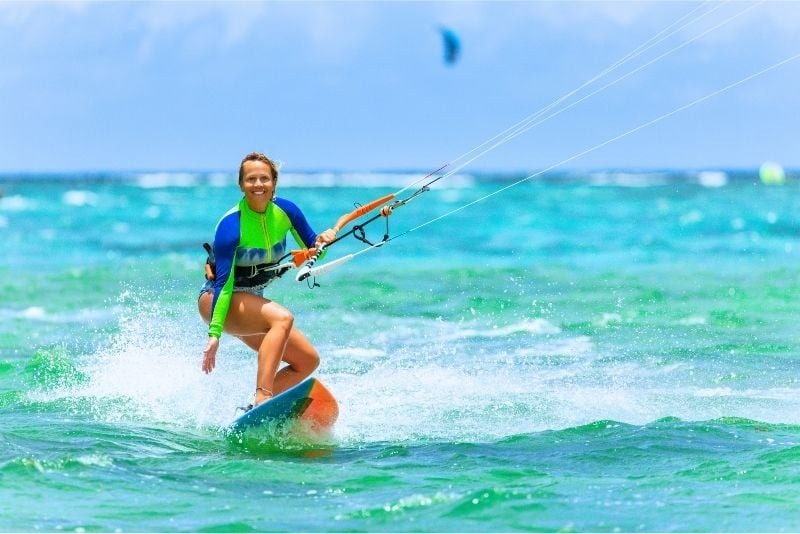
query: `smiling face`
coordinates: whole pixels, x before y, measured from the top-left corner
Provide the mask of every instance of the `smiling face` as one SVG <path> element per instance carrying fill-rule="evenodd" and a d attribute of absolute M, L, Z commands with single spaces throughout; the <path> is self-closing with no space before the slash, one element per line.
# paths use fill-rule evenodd
<path fill-rule="evenodd" d="M 271 168 L 267 163 L 257 160 L 245 161 L 242 167 L 242 179 L 240 183 L 240 188 L 244 194 L 248 206 L 254 211 L 261 213 L 265 211 L 267 206 L 274 196 L 276 183 L 275 177 Z"/>

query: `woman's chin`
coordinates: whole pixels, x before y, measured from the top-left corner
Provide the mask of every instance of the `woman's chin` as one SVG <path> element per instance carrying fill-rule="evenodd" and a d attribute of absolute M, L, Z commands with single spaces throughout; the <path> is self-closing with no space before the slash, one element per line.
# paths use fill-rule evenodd
<path fill-rule="evenodd" d="M 270 198 L 266 196 L 261 196 L 251 195 L 246 197 L 247 202 L 249 207 L 254 211 L 259 212 L 263 212 L 266 208 L 270 201 Z"/>

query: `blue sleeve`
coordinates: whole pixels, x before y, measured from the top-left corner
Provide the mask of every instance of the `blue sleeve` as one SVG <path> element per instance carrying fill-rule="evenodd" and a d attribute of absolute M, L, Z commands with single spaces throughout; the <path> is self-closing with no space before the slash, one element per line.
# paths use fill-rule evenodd
<path fill-rule="evenodd" d="M 294 230 L 295 238 L 299 237 L 302 242 L 297 244 L 303 244 L 307 248 L 313 247 L 315 243 L 317 235 L 310 226 L 301 210 L 291 201 L 281 198 L 275 198 L 273 202 L 287 214 Z"/>
<path fill-rule="evenodd" d="M 216 262 L 215 267 L 214 290 L 211 312 L 212 316 L 210 330 L 217 338 L 221 333 L 227 312 L 233 285 L 233 269 L 236 250 L 239 244 L 240 236 L 240 215 L 238 211 L 233 211 L 221 219 L 216 230 L 213 248 Z M 217 310 L 217 304 L 223 294 L 222 305 Z"/>

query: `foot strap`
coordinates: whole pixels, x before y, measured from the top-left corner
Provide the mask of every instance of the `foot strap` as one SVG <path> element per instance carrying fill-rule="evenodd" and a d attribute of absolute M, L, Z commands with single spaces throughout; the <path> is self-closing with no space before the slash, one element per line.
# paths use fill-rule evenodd
<path fill-rule="evenodd" d="M 246 406 L 240 406 L 236 408 L 238 412 L 238 410 L 240 410 L 246 413 L 247 412 L 251 410 L 254 406 L 253 404 L 249 404 Z"/>

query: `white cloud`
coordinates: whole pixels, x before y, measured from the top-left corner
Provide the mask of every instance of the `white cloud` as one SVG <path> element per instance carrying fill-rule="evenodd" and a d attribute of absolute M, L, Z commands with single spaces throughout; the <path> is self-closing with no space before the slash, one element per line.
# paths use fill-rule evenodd
<path fill-rule="evenodd" d="M 275 10 L 276 17 L 291 31 L 301 35 L 301 39 L 309 46 L 308 51 L 321 60 L 335 63 L 345 61 L 356 51 L 366 45 L 377 25 L 376 16 L 380 10 L 379 5 L 367 3 L 301 3 L 294 4 L 280 4 L 281 8 Z"/>
<path fill-rule="evenodd" d="M 184 50 L 197 55 L 213 50 L 230 49 L 254 39 L 270 41 L 295 41 L 305 44 L 310 55 L 326 61 L 339 62 L 347 58 L 356 50 L 367 42 L 374 23 L 374 14 L 382 9 L 375 4 L 323 3 L 218 2 L 184 3 L 176 2 L 149 2 L 137 5 L 132 17 L 142 24 L 139 46 L 140 57 L 147 57 L 155 53 L 162 42 L 171 37 L 179 37 Z"/>
<path fill-rule="evenodd" d="M 257 2 L 242 2 L 220 3 L 209 2 L 193 3 L 169 2 L 147 2 L 136 6 L 133 15 L 134 22 L 141 25 L 138 47 L 138 54 L 141 59 L 149 58 L 163 42 L 177 39 L 184 52 L 199 56 L 210 51 L 235 47 L 250 38 L 256 31 L 269 31 L 268 4 Z"/>
<path fill-rule="evenodd" d="M 220 45 L 227 47 L 238 44 L 246 39 L 261 26 L 264 31 L 269 31 L 269 21 L 265 15 L 268 10 L 269 4 L 258 2 L 205 2 L 195 3 L 167 2 L 146 2 L 139 5 L 137 16 L 144 24 L 147 33 L 156 35 L 167 32 L 174 32 L 184 30 L 191 32 L 207 25 L 212 25 L 218 32 L 218 39 L 214 39 L 210 45 Z"/>

